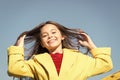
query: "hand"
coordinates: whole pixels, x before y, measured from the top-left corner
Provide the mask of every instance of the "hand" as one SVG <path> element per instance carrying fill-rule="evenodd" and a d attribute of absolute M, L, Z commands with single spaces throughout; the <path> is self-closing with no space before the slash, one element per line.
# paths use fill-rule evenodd
<path fill-rule="evenodd" d="M 79 43 L 83 46 L 88 47 L 90 50 L 97 47 L 95 45 L 89 36 L 85 33 L 80 33 L 80 35 L 84 38 L 83 42 L 82 40 L 79 40 Z"/>
<path fill-rule="evenodd" d="M 24 47 L 24 40 L 26 36 L 27 35 L 25 35 L 21 36 L 18 40 L 17 39 L 16 46 Z"/>

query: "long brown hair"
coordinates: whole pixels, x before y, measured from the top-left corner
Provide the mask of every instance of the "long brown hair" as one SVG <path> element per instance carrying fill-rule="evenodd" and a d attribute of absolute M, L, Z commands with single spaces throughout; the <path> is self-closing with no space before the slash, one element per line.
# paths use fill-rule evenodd
<path fill-rule="evenodd" d="M 30 52 L 29 50 L 30 55 L 29 55 L 28 59 L 34 54 L 40 54 L 45 52 L 49 52 L 48 51 L 47 49 L 42 47 L 41 42 L 41 38 L 40 34 L 41 32 L 41 28 L 45 26 L 47 24 L 52 24 L 56 26 L 60 31 L 61 33 L 65 38 L 62 42 L 62 47 L 65 48 L 80 50 L 80 49 L 85 46 L 83 46 L 78 43 L 78 40 L 82 40 L 82 41 L 86 40 L 84 36 L 79 33 L 83 33 L 85 32 L 80 29 L 71 29 L 64 26 L 56 22 L 52 21 L 47 21 L 45 22 L 44 22 L 40 24 L 31 30 L 23 32 L 24 33 L 21 33 L 17 39 L 17 40 L 22 36 L 25 34 L 26 34 L 25 41 L 25 45 L 30 43 L 33 42 L 33 43 L 30 48 Z M 88 48 L 86 48 L 86 53 L 88 53 Z M 17 42 L 18 41 L 16 41 L 15 46 Z"/>

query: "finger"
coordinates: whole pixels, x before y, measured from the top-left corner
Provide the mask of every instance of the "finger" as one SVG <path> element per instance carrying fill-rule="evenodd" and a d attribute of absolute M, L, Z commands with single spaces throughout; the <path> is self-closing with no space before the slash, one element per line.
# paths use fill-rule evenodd
<path fill-rule="evenodd" d="M 24 44 L 24 39 L 26 36 L 27 35 L 23 35 L 23 37 L 22 35 L 18 41 L 17 40 L 17 45 L 20 46 L 22 46 L 23 48 Z"/>
<path fill-rule="evenodd" d="M 18 40 L 19 43 L 24 42 L 25 35 L 21 36 Z"/>
<path fill-rule="evenodd" d="M 26 35 L 23 35 L 22 38 L 25 39 Z"/>
<path fill-rule="evenodd" d="M 84 41 L 80 40 L 78 41 L 81 46 L 84 46 Z"/>
<path fill-rule="evenodd" d="M 79 35 L 88 36 L 88 34 L 86 33 L 79 33 L 81 34 Z"/>
<path fill-rule="evenodd" d="M 82 36 L 84 41 L 88 41 L 89 36 L 85 33 L 81 33 L 80 35 Z"/>

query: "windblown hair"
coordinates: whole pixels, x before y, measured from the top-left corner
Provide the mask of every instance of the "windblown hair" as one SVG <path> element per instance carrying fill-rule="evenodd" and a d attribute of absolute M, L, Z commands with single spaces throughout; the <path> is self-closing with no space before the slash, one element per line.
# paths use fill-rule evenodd
<path fill-rule="evenodd" d="M 79 44 L 81 43 L 78 43 L 78 39 L 79 40 L 85 41 L 86 40 L 85 36 L 80 33 L 86 33 L 80 29 L 71 29 L 64 26 L 56 22 L 52 21 L 47 21 L 45 22 L 44 22 L 40 24 L 31 30 L 23 32 L 24 33 L 21 33 L 17 39 L 18 40 L 19 38 L 25 34 L 26 34 L 25 41 L 25 45 L 30 43 L 33 42 L 34 42 L 31 46 L 29 54 L 30 52 L 30 54 L 28 59 L 32 57 L 32 55 L 37 54 L 41 54 L 45 52 L 49 52 L 48 51 L 46 48 L 42 47 L 41 42 L 41 35 L 40 37 L 42 27 L 43 27 L 47 24 L 52 24 L 56 26 L 60 31 L 63 37 L 64 36 L 65 38 L 62 42 L 62 48 L 66 48 L 80 50 L 82 46 L 83 47 L 85 47 Z M 88 49 L 86 46 L 86 52 L 84 53 L 88 53 Z M 15 45 L 17 44 L 17 40 L 16 42 Z"/>

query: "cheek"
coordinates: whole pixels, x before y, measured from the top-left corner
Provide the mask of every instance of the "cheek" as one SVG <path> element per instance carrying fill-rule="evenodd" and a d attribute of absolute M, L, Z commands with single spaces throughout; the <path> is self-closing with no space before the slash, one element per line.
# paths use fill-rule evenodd
<path fill-rule="evenodd" d="M 42 47 L 45 48 L 46 48 L 47 45 L 48 44 L 42 41 L 41 44 Z"/>
<path fill-rule="evenodd" d="M 41 39 L 41 44 L 44 46 L 46 43 L 46 39 Z"/>
<path fill-rule="evenodd" d="M 42 43 L 43 42 L 46 42 L 47 41 L 47 37 L 43 37 L 45 38 L 41 38 Z"/>
<path fill-rule="evenodd" d="M 42 43 L 45 44 L 46 42 L 46 40 L 42 40 Z"/>

